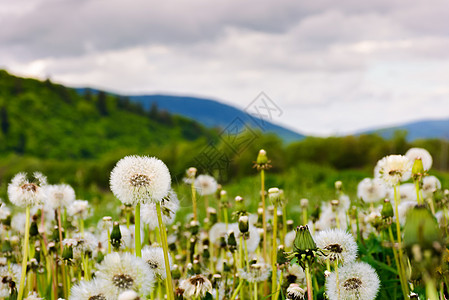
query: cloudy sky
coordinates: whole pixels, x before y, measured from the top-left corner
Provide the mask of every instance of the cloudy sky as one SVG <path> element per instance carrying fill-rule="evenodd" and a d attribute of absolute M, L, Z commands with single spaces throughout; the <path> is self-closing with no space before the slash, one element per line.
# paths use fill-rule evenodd
<path fill-rule="evenodd" d="M 160 1 L 148 0 L 0 0 L 0 66 L 15 74 L 45 78 L 73 86 L 92 86 L 127 94 L 163 92 L 173 94 L 201 96 L 215 99 L 243 108 L 263 90 L 285 113 L 275 121 L 304 133 L 320 135 L 345 134 L 368 128 L 386 126 L 420 119 L 449 118 L 449 0 L 276 0 L 216 0 Z"/>

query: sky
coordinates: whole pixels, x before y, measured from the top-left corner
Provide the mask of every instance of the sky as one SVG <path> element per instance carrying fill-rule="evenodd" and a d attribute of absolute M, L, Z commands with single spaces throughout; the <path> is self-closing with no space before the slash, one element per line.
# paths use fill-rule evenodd
<path fill-rule="evenodd" d="M 282 115 L 273 121 L 302 133 L 322 136 L 348 134 L 368 129 L 400 124 L 416 120 L 449 118 L 449 1 L 445 0 L 270 0 L 191 0 L 185 1 L 125 0 L 0 0 L 0 67 L 18 75 L 46 79 L 76 87 L 89 86 L 126 94 L 145 94 L 160 93 L 195 96 L 214 99 L 242 108 L 246 107 L 261 91 L 267 94 L 283 111 Z"/>

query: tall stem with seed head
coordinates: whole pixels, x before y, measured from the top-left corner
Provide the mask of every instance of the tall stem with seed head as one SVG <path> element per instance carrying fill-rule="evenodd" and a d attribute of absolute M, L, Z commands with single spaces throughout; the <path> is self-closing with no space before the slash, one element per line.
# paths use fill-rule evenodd
<path fill-rule="evenodd" d="M 19 287 L 18 300 L 22 300 L 23 299 L 25 284 L 26 273 L 28 257 L 28 242 L 29 238 L 30 216 L 30 208 L 27 204 L 26 211 L 25 236 L 23 242 L 23 247 L 22 251 L 23 251 L 22 265 L 21 278 Z"/>
<path fill-rule="evenodd" d="M 164 256 L 164 260 L 166 272 L 166 287 L 167 299 L 170 300 L 174 299 L 173 287 L 170 267 L 168 253 L 168 246 L 165 226 L 162 219 L 161 207 L 160 202 L 156 202 L 157 218 L 158 216 L 159 229 Z"/>
<path fill-rule="evenodd" d="M 263 222 L 263 257 L 266 262 L 267 260 L 267 232 L 266 215 L 266 211 L 265 192 L 265 176 L 264 169 L 261 169 L 260 173 L 261 177 L 261 196 L 262 200 L 263 216 L 262 215 Z"/>
<path fill-rule="evenodd" d="M 277 277 L 276 259 L 277 249 L 276 241 L 277 237 L 277 207 L 275 203 L 274 207 L 273 220 L 273 229 L 272 250 L 271 254 L 272 254 L 271 258 L 272 270 L 272 287 L 271 285 L 272 300 L 276 300 Z"/>
<path fill-rule="evenodd" d="M 135 213 L 135 247 L 136 255 L 137 257 L 141 257 L 141 238 L 140 233 L 141 235 L 140 228 L 140 203 L 138 203 L 136 204 Z"/>

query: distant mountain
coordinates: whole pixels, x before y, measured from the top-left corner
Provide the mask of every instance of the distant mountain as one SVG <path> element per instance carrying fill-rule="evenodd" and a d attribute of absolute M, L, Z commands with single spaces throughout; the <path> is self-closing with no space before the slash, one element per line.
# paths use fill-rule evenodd
<path fill-rule="evenodd" d="M 407 131 L 407 139 L 411 141 L 418 139 L 438 138 L 442 138 L 449 139 L 449 119 L 442 119 L 438 120 L 426 120 L 408 123 L 402 125 L 380 129 L 371 130 L 362 132 L 366 134 L 372 133 L 376 133 L 380 135 L 385 138 L 391 138 L 395 131 L 401 130 L 403 131 Z"/>
<path fill-rule="evenodd" d="M 178 114 L 195 120 L 208 127 L 219 127 L 225 130 L 229 130 L 234 126 L 240 129 L 248 125 L 255 129 L 259 129 L 264 132 L 271 133 L 275 133 L 285 141 L 290 142 L 302 139 L 305 136 L 294 131 L 270 122 L 268 115 L 262 116 L 264 112 L 262 107 L 259 114 L 252 114 L 257 111 L 250 109 L 251 115 L 244 111 L 235 107 L 213 100 L 191 97 L 160 95 L 142 95 L 140 96 L 129 96 L 130 100 L 138 102 L 142 104 L 144 108 L 149 109 L 156 103 L 158 109 L 167 111 L 173 114 Z M 256 103 L 253 104 L 260 105 Z"/>

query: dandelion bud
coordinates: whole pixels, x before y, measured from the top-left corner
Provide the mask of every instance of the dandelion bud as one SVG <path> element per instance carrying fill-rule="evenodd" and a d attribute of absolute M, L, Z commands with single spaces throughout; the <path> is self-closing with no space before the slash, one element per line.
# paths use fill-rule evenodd
<path fill-rule="evenodd" d="M 217 212 L 215 208 L 209 207 L 208 206 L 207 210 L 209 214 L 209 222 L 211 226 L 218 222 L 217 213 Z"/>
<path fill-rule="evenodd" d="M 199 231 L 199 223 L 198 221 L 192 220 L 190 223 L 190 230 L 192 234 L 192 235 L 196 235 Z"/>
<path fill-rule="evenodd" d="M 338 199 L 333 199 L 335 200 L 331 200 L 330 203 L 331 204 L 333 208 L 335 208 L 339 206 L 340 202 Z"/>
<path fill-rule="evenodd" d="M 201 266 L 199 262 L 200 261 L 195 259 L 193 262 L 193 270 L 194 274 L 200 274 L 201 272 Z"/>
<path fill-rule="evenodd" d="M 231 272 L 231 267 L 227 261 L 224 261 L 223 264 L 223 272 L 227 273 L 230 272 Z"/>
<path fill-rule="evenodd" d="M 317 248 L 315 241 L 314 241 L 307 225 L 303 226 L 298 226 L 296 229 L 296 234 L 293 247 L 295 251 L 300 253 L 304 253 L 305 251 L 316 250 Z"/>
<path fill-rule="evenodd" d="M 334 185 L 335 185 L 335 189 L 338 191 L 341 191 L 342 187 L 342 181 L 336 181 Z"/>
<path fill-rule="evenodd" d="M 103 222 L 112 222 L 112 217 L 108 216 L 106 216 L 102 218 Z"/>
<path fill-rule="evenodd" d="M 62 257 L 64 260 L 69 261 L 73 259 L 73 250 L 72 245 L 68 245 L 64 247 Z"/>
<path fill-rule="evenodd" d="M 384 202 L 384 204 L 382 208 L 381 214 L 383 219 L 385 219 L 392 218 L 394 215 L 393 206 L 392 208 L 391 202 L 387 199 L 385 199 Z"/>
<path fill-rule="evenodd" d="M 444 192 L 444 196 L 448 197 L 449 195 L 449 190 L 447 189 L 445 189 Z"/>
<path fill-rule="evenodd" d="M 11 237 L 10 240 L 10 241 L 12 245 L 18 245 L 20 241 L 20 240 L 19 236 L 15 235 Z"/>
<path fill-rule="evenodd" d="M 285 251 L 284 252 L 284 247 L 285 246 L 281 245 L 278 247 L 277 254 L 277 264 L 279 265 L 283 265 L 287 263 L 288 263 L 287 255 Z"/>
<path fill-rule="evenodd" d="M 280 190 L 278 188 L 274 187 L 275 188 L 270 188 L 268 191 L 268 197 L 272 204 L 275 205 L 279 205 L 280 203 Z"/>
<path fill-rule="evenodd" d="M 249 228 L 249 220 L 248 216 L 244 215 L 241 215 L 239 219 L 239 231 L 243 234 L 248 232 Z"/>
<path fill-rule="evenodd" d="M 411 300 L 418 300 L 420 299 L 418 294 L 417 294 L 413 292 L 411 292 L 409 296 Z"/>
<path fill-rule="evenodd" d="M 232 253 L 235 252 L 236 248 L 237 248 L 237 244 L 235 236 L 234 231 L 230 231 L 228 238 L 227 245 L 228 243 L 228 248 Z"/>
<path fill-rule="evenodd" d="M 114 249 L 118 250 L 121 244 L 122 235 L 120 229 L 119 223 L 118 222 L 114 222 L 113 228 L 111 233 L 110 236 L 111 244 L 114 248 Z"/>
<path fill-rule="evenodd" d="M 324 274 L 325 278 L 329 277 L 331 274 L 331 272 L 327 270 L 324 272 Z"/>
<path fill-rule="evenodd" d="M 202 257 L 206 260 L 208 260 L 210 257 L 209 247 L 208 246 L 204 246 L 203 248 Z"/>
<path fill-rule="evenodd" d="M 414 180 L 420 179 L 423 175 L 425 171 L 424 170 L 422 159 L 419 157 L 415 159 L 412 169 L 412 176 Z"/>
<path fill-rule="evenodd" d="M 31 223 L 29 232 L 31 237 L 34 237 L 38 235 L 39 234 L 38 227 L 36 221 L 32 221 Z"/>
<path fill-rule="evenodd" d="M 256 163 L 260 165 L 268 163 L 268 160 L 266 151 L 263 149 L 261 149 L 258 154 L 257 158 Z"/>
<path fill-rule="evenodd" d="M 9 238 L 5 237 L 2 242 L 1 245 L 1 249 L 2 253 L 3 253 L 8 256 L 11 254 L 12 250 L 11 242 L 10 242 Z"/>
<path fill-rule="evenodd" d="M 300 200 L 300 205 L 302 209 L 307 209 L 309 204 L 309 200 L 304 198 Z"/>
<path fill-rule="evenodd" d="M 304 299 L 305 291 L 297 284 L 292 283 L 287 289 L 287 294 L 286 299 L 289 300 L 302 300 Z"/>
<path fill-rule="evenodd" d="M 190 179 L 191 179 L 195 178 L 197 171 L 198 170 L 194 167 L 190 167 L 190 168 L 186 170 L 186 176 Z"/>
<path fill-rule="evenodd" d="M 220 274 L 214 274 L 212 277 L 212 285 L 214 288 L 218 288 L 220 281 L 221 283 L 222 277 Z"/>
<path fill-rule="evenodd" d="M 223 189 L 220 193 L 220 198 L 221 202 L 227 202 L 228 198 L 227 196 L 227 192 L 224 190 Z"/>
<path fill-rule="evenodd" d="M 245 209 L 244 204 L 244 199 L 240 196 L 236 196 L 235 199 L 236 211 L 243 211 Z"/>
<path fill-rule="evenodd" d="M 292 229 L 293 231 L 294 221 L 290 219 L 291 220 L 287 220 L 287 231 L 292 231 Z"/>

